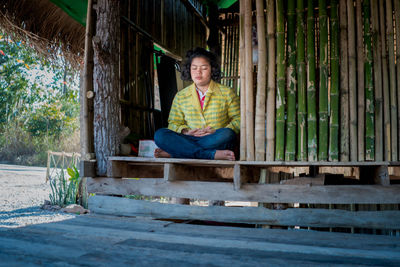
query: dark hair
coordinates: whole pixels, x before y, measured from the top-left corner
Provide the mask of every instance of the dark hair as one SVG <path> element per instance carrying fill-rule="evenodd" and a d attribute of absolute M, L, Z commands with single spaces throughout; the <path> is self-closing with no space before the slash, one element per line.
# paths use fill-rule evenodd
<path fill-rule="evenodd" d="M 211 66 L 211 79 L 215 81 L 219 82 L 221 78 L 221 73 L 220 66 L 218 62 L 217 57 L 214 53 L 208 51 L 203 48 L 198 47 L 193 50 L 189 50 L 186 55 L 185 61 L 183 63 L 181 67 L 181 79 L 187 81 L 191 81 L 190 69 L 192 61 L 195 58 L 200 57 L 204 58 L 209 61 L 209 62 Z"/>

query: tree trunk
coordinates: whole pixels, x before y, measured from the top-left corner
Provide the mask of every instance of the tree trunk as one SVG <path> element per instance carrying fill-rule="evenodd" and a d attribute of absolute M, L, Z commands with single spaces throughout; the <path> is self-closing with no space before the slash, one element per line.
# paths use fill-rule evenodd
<path fill-rule="evenodd" d="M 96 35 L 93 39 L 94 55 L 94 73 L 93 77 L 94 85 L 94 128 L 95 152 L 97 161 L 98 175 L 102 176 L 106 174 L 107 168 L 107 157 L 119 154 L 119 141 L 118 137 L 119 129 L 119 113 L 120 109 L 119 98 L 119 50 L 120 24 L 119 1 L 103 0 L 97 1 L 97 16 Z"/>
<path fill-rule="evenodd" d="M 258 46 L 258 61 L 257 84 L 256 106 L 255 127 L 255 159 L 258 161 L 265 161 L 265 114 L 266 92 L 266 62 L 267 58 L 266 53 L 265 25 L 263 0 L 256 0 L 257 18 L 257 24 Z"/>

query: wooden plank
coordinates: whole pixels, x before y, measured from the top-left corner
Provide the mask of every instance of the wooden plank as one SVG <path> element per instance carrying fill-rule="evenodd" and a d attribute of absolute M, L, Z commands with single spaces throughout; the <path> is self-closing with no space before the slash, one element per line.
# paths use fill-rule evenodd
<path fill-rule="evenodd" d="M 296 203 L 327 204 L 331 203 L 338 204 L 389 204 L 400 203 L 400 185 L 385 186 L 377 185 L 357 185 L 325 186 L 304 186 L 269 184 L 246 184 L 241 186 L 241 190 L 234 191 L 233 183 L 180 181 L 166 183 L 163 179 L 134 179 L 88 178 L 87 185 L 88 189 L 88 193 L 98 193 L 110 195 L 129 195 L 136 194 L 150 196 L 155 196 L 176 197 L 209 200 L 252 201 L 270 203 Z"/>
<path fill-rule="evenodd" d="M 270 242 L 276 242 L 288 244 L 297 244 L 346 248 L 359 247 L 359 244 L 363 244 L 362 248 L 368 250 L 374 250 L 378 247 L 387 249 L 393 251 L 400 251 L 398 244 L 398 238 L 390 236 L 376 235 L 350 235 L 346 233 L 334 233 L 315 231 L 290 231 L 279 229 L 246 228 L 240 227 L 215 226 L 192 224 L 172 223 L 168 221 L 152 220 L 147 217 L 122 217 L 94 214 L 90 214 L 82 216 L 78 216 L 71 220 L 65 220 L 56 223 L 62 225 L 76 225 L 108 229 L 107 228 L 149 232 L 149 231 L 183 236 L 187 235 L 199 237 L 206 237 L 218 239 L 235 239 L 253 241 L 262 240 Z M 49 225 L 36 225 L 32 228 L 46 227 Z M 89 234 L 84 236 L 90 236 L 90 232 Z"/>
<path fill-rule="evenodd" d="M 125 163 L 127 162 L 117 161 L 108 161 L 107 164 L 107 177 L 128 177 L 128 165 Z"/>
<path fill-rule="evenodd" d="M 176 180 L 183 181 L 183 180 L 190 181 L 215 181 L 224 182 L 222 181 L 229 182 L 233 177 L 233 172 L 232 168 L 228 167 L 222 167 L 196 166 L 191 166 L 183 164 L 166 163 L 164 166 L 164 180 L 167 181 L 178 181 Z"/>
<path fill-rule="evenodd" d="M 185 243 L 181 243 L 182 236 L 173 236 L 169 234 L 160 236 L 162 240 L 157 240 L 159 235 L 148 232 L 141 232 L 91 227 L 87 225 L 83 226 L 75 225 L 64 225 L 55 223 L 25 228 L 17 232 L 2 232 L 0 238 L 0 259 L 2 263 L 8 263 L 6 266 L 13 266 L 11 263 L 16 262 L 15 266 L 20 266 L 23 258 L 31 258 L 30 266 L 35 263 L 40 266 L 47 262 L 52 262 L 52 265 L 81 266 L 84 260 L 86 266 L 126 266 L 133 262 L 137 265 L 142 266 L 150 265 L 155 266 L 163 265 L 168 266 L 192 266 L 198 264 L 209 266 L 216 264 L 223 266 L 239 265 L 243 258 L 254 266 L 260 259 L 260 253 L 246 249 L 237 252 L 241 257 L 233 257 L 227 252 L 233 248 L 226 246 L 216 246 L 209 248 L 205 245 L 207 239 L 212 243 L 212 238 L 196 238 Z M 202 240 L 204 244 L 198 245 L 191 242 Z M 172 238 L 170 242 L 164 242 L 168 236 Z M 233 241 L 227 240 L 222 240 L 224 244 Z M 10 257 L 10 255 L 18 255 L 21 257 Z"/>
<path fill-rule="evenodd" d="M 400 162 L 382 161 L 361 162 L 357 161 L 351 162 L 304 162 L 298 161 L 294 162 L 276 161 L 238 161 L 216 160 L 189 159 L 169 158 L 155 158 L 133 157 L 127 157 L 113 156 L 108 158 L 111 161 L 124 161 L 135 162 L 158 163 L 174 163 L 194 165 L 203 166 L 229 166 L 233 167 L 236 163 L 237 164 L 248 166 L 257 166 L 261 167 L 266 166 L 291 166 L 295 167 L 312 166 L 367 166 L 377 166 L 381 165 L 396 166 L 400 166 Z"/>
<path fill-rule="evenodd" d="M 107 228 L 99 228 L 84 226 L 72 226 L 56 224 L 53 224 L 44 226 L 50 230 L 59 230 L 76 239 L 81 239 L 94 238 L 98 240 L 107 240 L 118 246 L 115 248 L 110 247 L 110 254 L 103 250 L 104 256 L 109 256 L 109 254 L 120 255 L 126 260 L 127 246 L 135 241 L 138 243 L 135 246 L 135 253 L 128 253 L 130 257 L 140 252 L 147 254 L 157 252 L 157 250 L 147 251 L 140 247 L 145 247 L 149 242 L 153 242 L 163 245 L 156 255 L 160 259 L 181 256 L 189 263 L 194 264 L 195 261 L 198 264 L 207 262 L 209 265 L 211 260 L 217 261 L 220 258 L 228 259 L 224 256 L 232 257 L 232 250 L 239 256 L 237 260 L 243 262 L 243 257 L 247 260 L 246 256 L 261 258 L 266 257 L 265 260 L 269 258 L 265 253 L 282 253 L 280 257 L 286 257 L 290 258 L 295 257 L 304 261 L 308 259 L 315 260 L 315 256 L 322 256 L 325 259 L 329 258 L 333 262 L 340 262 L 344 260 L 351 262 L 356 259 L 362 259 L 363 263 L 379 260 L 388 263 L 400 262 L 400 255 L 397 251 L 377 248 L 370 250 L 355 247 L 351 248 L 345 248 L 327 246 L 327 247 L 299 244 L 288 244 L 277 242 L 267 242 L 261 239 L 250 241 L 235 238 L 234 234 L 224 239 L 217 239 L 204 236 L 185 235 L 160 233 L 152 231 L 141 231 Z M 229 261 L 222 264 L 224 266 L 228 266 L 235 257 Z M 189 255 L 185 255 L 179 252 L 189 252 Z M 204 261 L 197 258 L 201 256 Z M 339 257 L 343 259 L 335 258 Z"/>
<path fill-rule="evenodd" d="M 80 176 L 83 177 L 96 177 L 96 160 L 81 160 L 80 163 Z"/>
<path fill-rule="evenodd" d="M 234 207 L 212 206 L 206 207 L 169 204 L 106 196 L 95 196 L 89 198 L 89 207 L 92 212 L 103 214 L 121 216 L 147 216 L 157 219 L 203 220 L 208 221 L 259 224 L 312 227 L 351 227 L 385 229 L 400 229 L 400 211 L 373 211 L 375 212 L 363 211 L 355 212 L 337 209 L 333 210 L 323 209 L 312 209 L 292 208 L 284 210 L 274 210 L 257 207 Z"/>

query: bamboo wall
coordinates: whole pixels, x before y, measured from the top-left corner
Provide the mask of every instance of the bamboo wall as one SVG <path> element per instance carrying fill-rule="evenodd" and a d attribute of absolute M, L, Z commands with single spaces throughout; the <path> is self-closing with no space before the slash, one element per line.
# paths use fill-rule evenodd
<path fill-rule="evenodd" d="M 221 64 L 222 76 L 221 83 L 232 88 L 236 91 L 239 89 L 239 27 L 239 14 L 234 12 L 225 12 L 220 14 L 219 21 L 223 34 L 220 35 L 220 42 L 222 49 Z"/>
<path fill-rule="evenodd" d="M 124 126 L 128 126 L 132 132 L 137 134 L 139 138 L 145 138 L 152 139 L 155 130 L 154 123 L 155 118 L 154 101 L 154 42 L 178 58 L 184 58 L 186 51 L 197 46 L 205 47 L 206 35 L 206 26 L 201 20 L 199 15 L 195 15 L 195 10 L 202 13 L 202 7 L 198 1 L 176 0 L 123 0 L 121 4 L 121 19 L 120 74 L 121 85 L 120 89 L 121 117 L 121 122 Z"/>
<path fill-rule="evenodd" d="M 381 0 L 287 0 L 240 0 L 241 55 L 241 105 L 242 113 L 241 160 L 278 161 L 399 161 L 400 78 L 400 43 L 397 35 L 400 31 L 400 0 L 389 1 Z M 258 64 L 253 64 L 251 39 L 256 27 L 258 43 Z M 256 87 L 252 83 L 254 66 L 258 69 Z"/>

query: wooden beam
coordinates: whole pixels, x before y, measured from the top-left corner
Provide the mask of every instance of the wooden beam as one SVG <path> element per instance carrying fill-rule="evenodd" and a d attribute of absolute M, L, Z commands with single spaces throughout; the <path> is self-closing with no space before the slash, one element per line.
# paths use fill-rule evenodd
<path fill-rule="evenodd" d="M 89 161 L 85 160 L 81 160 L 80 163 L 80 177 L 96 177 L 96 160 L 91 160 Z"/>
<path fill-rule="evenodd" d="M 127 157 L 116 156 L 112 156 L 107 158 L 111 161 L 125 161 L 135 163 L 149 163 L 153 164 L 174 163 L 190 165 L 196 166 L 223 167 L 232 167 L 236 164 L 247 166 L 269 167 L 276 166 L 303 167 L 314 166 L 329 166 L 340 167 L 371 166 L 378 166 L 382 165 L 395 166 L 400 166 L 400 161 L 393 162 L 389 161 L 379 161 L 361 162 L 357 161 L 349 162 L 327 162 L 323 161 L 319 162 L 297 161 L 296 162 L 274 161 L 240 161 L 218 160 L 187 159 L 173 158 L 155 158 L 133 157 L 125 156 Z"/>
<path fill-rule="evenodd" d="M 242 184 L 240 190 L 235 191 L 232 183 L 216 182 L 208 182 L 186 181 L 165 182 L 163 179 L 123 179 L 101 178 L 88 178 L 87 186 L 89 193 L 97 193 L 111 195 L 130 195 L 135 194 L 149 196 L 179 197 L 184 198 L 211 200 L 250 201 L 270 203 L 300 203 L 323 204 L 391 204 L 400 203 L 400 185 L 385 186 L 377 185 L 361 185 L 317 186 L 303 186 L 271 184 Z"/>
<path fill-rule="evenodd" d="M 360 211 L 356 212 L 337 209 L 330 210 L 326 209 L 315 209 L 291 208 L 284 210 L 273 210 L 260 207 L 234 207 L 212 206 L 207 207 L 170 204 L 106 196 L 95 196 L 89 198 L 89 207 L 92 212 L 96 213 L 119 216 L 144 216 L 159 219 L 203 220 L 212 221 L 238 223 L 260 224 L 294 226 L 313 227 L 351 227 L 385 229 L 400 229 L 400 211 Z"/>

